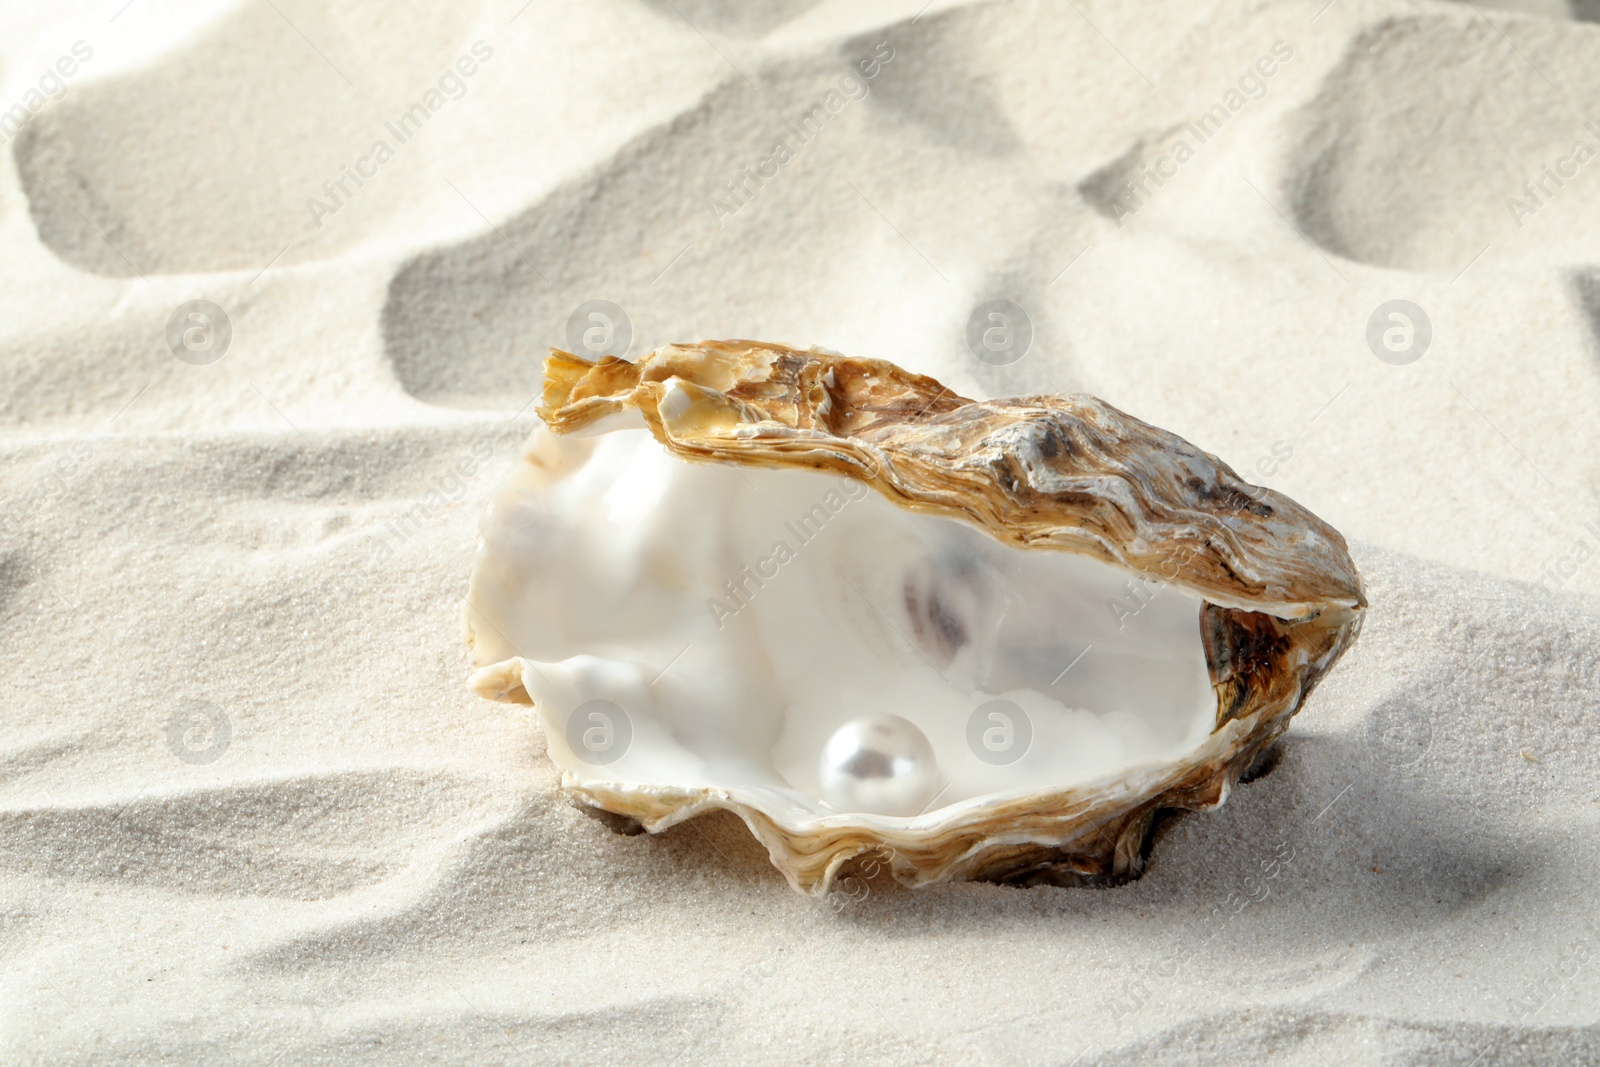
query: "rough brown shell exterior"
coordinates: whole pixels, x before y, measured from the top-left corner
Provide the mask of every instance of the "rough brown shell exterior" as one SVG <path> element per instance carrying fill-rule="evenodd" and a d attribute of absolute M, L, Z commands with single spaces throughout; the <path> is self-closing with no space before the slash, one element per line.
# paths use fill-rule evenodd
<path fill-rule="evenodd" d="M 851 860 L 868 853 L 909 886 L 956 878 L 1071 884 L 1121 879 L 1138 874 L 1149 829 L 1161 809 L 1204 809 L 1220 804 L 1239 777 L 1285 729 L 1309 692 L 1357 637 L 1366 601 L 1343 537 L 1316 516 L 1277 492 L 1250 485 L 1214 456 L 1089 396 L 1028 396 L 975 401 L 889 363 L 746 341 L 667 346 L 635 363 L 608 358 L 594 364 L 557 349 L 546 362 L 541 416 L 556 434 L 574 431 L 621 410 L 637 408 L 660 443 L 684 460 L 829 470 L 867 483 L 898 506 L 962 519 L 1019 548 L 1081 553 L 1192 592 L 1205 600 L 1200 628 L 1217 702 L 1216 729 L 1194 753 L 1169 765 L 987 805 L 952 823 L 899 833 L 849 826 L 797 834 L 717 791 L 575 789 L 586 802 L 658 830 L 715 807 L 737 811 L 797 889 L 822 893 Z M 528 701 L 514 670 L 481 662 L 472 687 L 495 700 Z"/>

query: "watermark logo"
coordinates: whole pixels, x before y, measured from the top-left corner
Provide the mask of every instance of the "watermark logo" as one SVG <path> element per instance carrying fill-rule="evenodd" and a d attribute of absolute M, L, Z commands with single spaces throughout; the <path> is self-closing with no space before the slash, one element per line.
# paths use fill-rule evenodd
<path fill-rule="evenodd" d="M 1392 365 L 1408 365 L 1421 359 L 1430 346 L 1433 334 L 1430 320 L 1425 312 L 1415 303 L 1405 300 L 1392 300 L 1379 305 L 1370 315 L 1366 329 L 1366 340 L 1371 351 L 1381 360 Z"/>
<path fill-rule="evenodd" d="M 1408 768 L 1420 763 L 1430 750 L 1433 737 L 1432 719 L 1425 710 L 1406 700 L 1391 700 L 1379 705 L 1367 721 L 1366 736 L 1378 760 L 1392 768 Z"/>
<path fill-rule="evenodd" d="M 216 704 L 202 700 L 190 700 L 175 710 L 167 722 L 165 730 L 168 747 L 179 760 L 194 765 L 204 765 L 214 763 L 224 755 L 230 746 L 232 734 L 231 720 Z"/>
<path fill-rule="evenodd" d="M 582 703 L 568 717 L 565 734 L 568 745 L 577 759 L 591 766 L 606 766 L 622 758 L 630 747 L 633 733 L 631 719 L 618 704 L 602 698 L 595 698 Z"/>
<path fill-rule="evenodd" d="M 567 351 L 595 361 L 606 356 L 624 359 L 633 341 L 633 327 L 627 314 L 620 306 L 610 301 L 597 299 L 584 302 L 574 309 L 567 319 L 566 328 Z"/>
<path fill-rule="evenodd" d="M 996 698 L 979 705 L 969 716 L 966 732 L 967 743 L 973 754 L 986 763 L 997 766 L 1013 765 L 1027 753 L 1033 739 L 1033 729 L 1030 717 L 1017 703 L 1003 698 Z"/>
<path fill-rule="evenodd" d="M 203 366 L 214 363 L 224 356 L 232 343 L 232 321 L 221 306 L 206 300 L 191 300 L 175 308 L 167 321 L 165 334 L 167 346 L 177 358 L 192 365 Z"/>
<path fill-rule="evenodd" d="M 1034 333 L 1031 318 L 1019 304 L 1007 299 L 988 300 L 977 306 L 970 315 L 966 327 L 966 339 L 969 348 L 978 359 L 993 366 L 1007 366 L 1015 363 L 1024 357 L 1030 349 Z"/>

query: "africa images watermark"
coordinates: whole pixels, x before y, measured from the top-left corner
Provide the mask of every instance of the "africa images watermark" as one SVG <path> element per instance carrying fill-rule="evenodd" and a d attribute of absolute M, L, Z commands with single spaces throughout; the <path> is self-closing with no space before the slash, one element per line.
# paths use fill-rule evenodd
<path fill-rule="evenodd" d="M 1178 579 L 1193 558 L 1209 545 L 1208 541 L 1201 544 L 1188 544 L 1181 548 L 1173 548 L 1164 553 L 1153 577 L 1147 573 L 1124 582 L 1123 589 L 1127 596 L 1125 600 L 1114 597 L 1107 598 L 1107 606 L 1120 631 L 1125 628 L 1129 619 L 1135 617 L 1159 595 L 1160 591 Z M 1293 445 L 1279 439 L 1273 443 L 1270 453 L 1260 456 L 1252 469 L 1262 477 L 1271 477 L 1294 456 Z M 1237 492 L 1249 502 L 1233 508 L 1235 512 L 1247 510 L 1268 492 L 1267 488 L 1243 483 Z"/>
<path fill-rule="evenodd" d="M 1524 979 L 1516 992 L 1497 996 L 1485 993 L 1486 999 L 1503 1004 L 1518 1022 L 1525 1022 L 1540 1013 L 1577 979 L 1593 960 L 1593 941 L 1600 933 L 1591 925 L 1585 934 L 1559 944 L 1553 956 L 1537 973 Z"/>
<path fill-rule="evenodd" d="M 93 58 L 95 50 L 82 39 L 71 44 L 68 54 L 64 54 L 36 80 L 36 84 L 25 90 L 19 101 L 0 113 L 0 143 L 10 142 L 51 100 L 60 101 L 68 92 L 67 80 L 74 76 L 83 64 Z"/>
<path fill-rule="evenodd" d="M 328 202 L 314 196 L 307 199 L 307 208 L 312 222 L 318 230 L 324 226 L 326 216 L 335 214 L 350 202 L 367 182 L 376 177 L 381 166 L 395 157 L 397 147 L 405 144 L 420 132 L 426 122 L 449 102 L 462 99 L 468 91 L 468 81 L 494 54 L 492 47 L 480 39 L 471 45 L 470 55 L 462 55 L 438 78 L 437 87 L 426 90 L 420 99 L 394 120 L 385 123 L 385 128 L 396 142 L 393 147 L 386 139 L 379 139 L 351 165 L 340 165 L 337 175 L 321 185 Z"/>
<path fill-rule="evenodd" d="M 798 550 L 783 538 L 778 538 L 766 556 L 756 561 L 753 571 L 749 564 L 741 567 L 736 578 L 725 582 L 726 602 L 714 597 L 707 599 L 707 606 L 718 629 L 722 629 L 728 619 L 736 615 L 751 603 L 757 592 L 779 576 L 783 567 L 797 558 Z M 848 503 L 862 499 L 870 492 L 866 485 L 853 479 L 845 479 L 838 488 L 829 490 L 822 498 L 794 520 L 784 522 L 784 528 L 802 548 L 817 537 L 832 518 L 842 511 Z"/>
<path fill-rule="evenodd" d="M 510 430 L 521 416 L 521 412 L 500 425 L 477 436 L 446 472 L 433 478 L 422 497 L 402 514 L 384 521 L 376 539 L 353 565 L 341 567 L 324 592 L 331 601 L 347 600 L 360 591 L 416 537 L 443 516 L 449 508 L 462 502 L 468 495 L 472 482 L 498 454 L 497 439 L 503 436 L 515 436 Z"/>
<path fill-rule="evenodd" d="M 719 229 L 723 227 L 723 220 L 749 204 L 766 184 L 777 177 L 781 168 L 794 159 L 798 149 L 812 141 L 832 118 L 842 112 L 850 102 L 864 99 L 870 92 L 869 82 L 895 57 L 895 49 L 885 41 L 876 46 L 870 56 L 858 61 L 852 71 L 840 76 L 838 89 L 829 89 L 822 99 L 802 114 L 797 122 L 784 119 L 784 125 L 795 142 L 792 149 L 787 138 L 776 140 L 769 154 L 758 161 L 754 169 L 743 167 L 738 178 L 724 183 L 723 192 L 706 197 L 706 205 Z"/>
<path fill-rule="evenodd" d="M 1540 583 L 1557 591 L 1574 577 L 1595 555 L 1600 554 L 1600 521 L 1591 520 L 1583 525 L 1583 529 L 1588 536 L 1580 536 L 1568 552 L 1544 564 L 1540 573 Z"/>
<path fill-rule="evenodd" d="M 1211 909 L 1203 923 L 1212 928 L 1209 937 L 1153 959 L 1134 963 L 1130 968 L 1134 973 L 1124 981 L 1121 995 L 1108 1006 L 1117 1023 L 1147 1005 L 1199 956 L 1200 952 L 1225 933 L 1234 919 L 1253 904 L 1263 903 L 1271 894 L 1270 882 L 1285 874 L 1297 857 L 1297 850 L 1284 839 L 1274 846 L 1272 856 L 1259 861 L 1260 875 L 1248 871 L 1243 877 L 1237 891 L 1229 892 L 1222 902 Z"/>
<path fill-rule="evenodd" d="M 1279 40 L 1272 44 L 1269 55 L 1263 55 L 1238 78 L 1237 86 L 1226 90 L 1219 101 L 1193 120 L 1185 122 L 1182 127 L 1190 137 L 1179 135 L 1172 140 L 1167 152 L 1146 165 L 1137 177 L 1125 179 L 1111 199 L 1111 214 L 1118 227 L 1149 203 L 1157 191 L 1178 174 L 1179 168 L 1197 155 L 1199 148 L 1217 136 L 1233 116 L 1241 112 L 1249 102 L 1262 100 L 1269 91 L 1268 81 L 1294 57 L 1294 48 L 1287 41 Z"/>
<path fill-rule="evenodd" d="M 1518 229 L 1559 193 L 1565 185 L 1579 175 L 1581 167 L 1596 157 L 1597 150 L 1584 139 L 1576 139 L 1570 152 L 1556 160 L 1553 168 L 1548 164 L 1541 165 L 1539 174 L 1524 183 L 1522 191 L 1526 199 L 1507 198 L 1507 207 L 1513 222 Z M 1583 129 L 1600 143 L 1600 120 L 1590 119 Z"/>

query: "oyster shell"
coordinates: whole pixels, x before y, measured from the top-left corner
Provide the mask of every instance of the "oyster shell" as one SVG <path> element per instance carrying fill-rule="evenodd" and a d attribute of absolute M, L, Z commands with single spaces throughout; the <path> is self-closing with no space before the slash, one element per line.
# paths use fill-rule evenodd
<path fill-rule="evenodd" d="M 1161 808 L 1212 808 L 1287 724 L 1313 686 L 1357 636 L 1366 599 L 1341 535 L 1289 498 L 1246 483 L 1218 459 L 1091 396 L 1030 396 L 974 401 L 891 364 L 743 340 L 667 346 L 635 363 L 551 351 L 537 430 L 485 518 L 466 611 L 478 695 L 535 706 L 566 791 L 655 832 L 715 807 L 739 814 L 795 889 L 821 894 L 852 859 L 869 853 L 908 886 L 958 878 L 1073 884 L 1136 875 L 1152 819 Z M 828 804 L 820 755 L 876 712 L 927 736 L 906 751 L 935 753 L 938 793 L 916 814 L 840 810 Z"/>

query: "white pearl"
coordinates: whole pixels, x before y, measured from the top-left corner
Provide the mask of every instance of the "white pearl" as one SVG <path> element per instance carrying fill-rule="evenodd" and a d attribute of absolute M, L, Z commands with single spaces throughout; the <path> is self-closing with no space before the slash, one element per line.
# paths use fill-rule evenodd
<path fill-rule="evenodd" d="M 840 813 L 864 813 L 895 816 L 917 816 L 934 797 L 938 776 L 936 756 L 928 739 L 914 724 L 896 715 L 884 714 L 859 718 L 845 724 L 832 735 L 824 749 L 820 761 L 821 790 L 824 801 Z"/>

